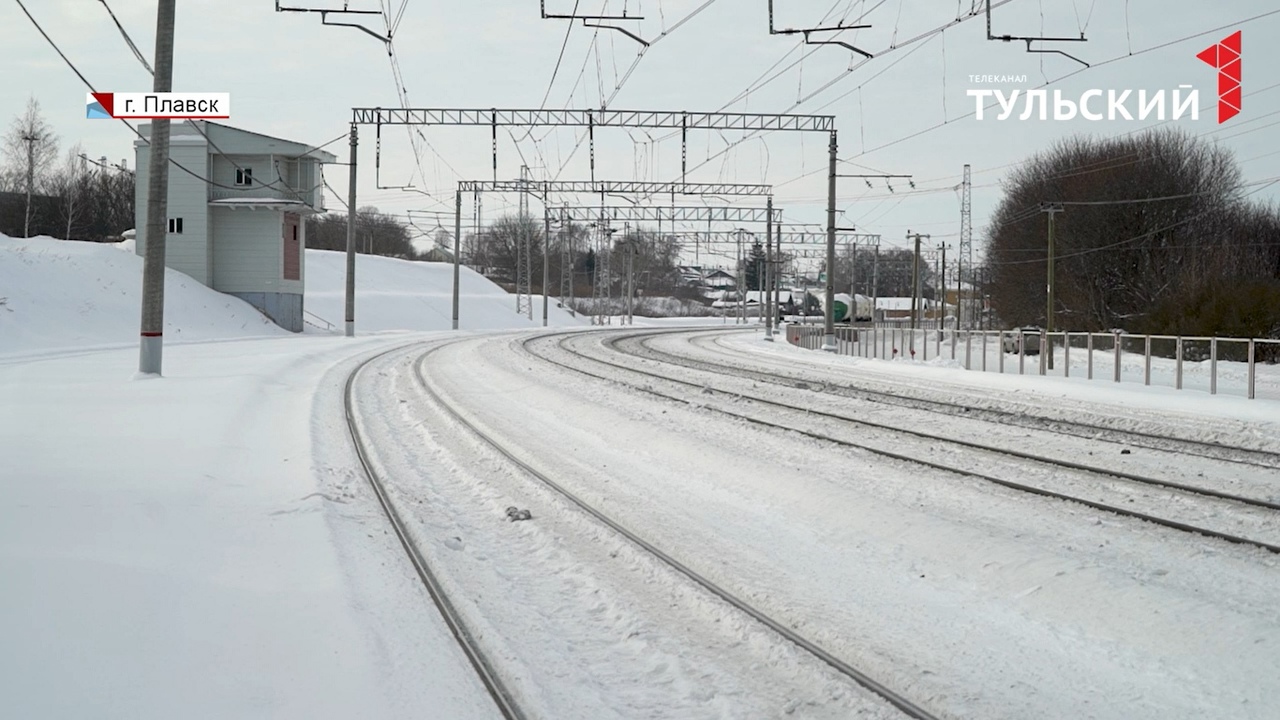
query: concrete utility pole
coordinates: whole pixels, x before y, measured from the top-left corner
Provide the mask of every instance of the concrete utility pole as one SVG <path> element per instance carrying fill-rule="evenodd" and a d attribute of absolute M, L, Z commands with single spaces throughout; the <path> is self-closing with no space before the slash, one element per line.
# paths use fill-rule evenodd
<path fill-rule="evenodd" d="M 940 328 L 945 328 L 945 323 L 947 303 L 946 298 L 947 293 L 946 272 L 947 267 L 946 262 L 946 255 L 947 247 L 946 243 L 940 243 L 941 259 L 941 280 L 942 292 L 940 308 Z"/>
<path fill-rule="evenodd" d="M 153 119 L 151 123 L 149 158 L 149 173 L 140 336 L 139 372 L 143 374 L 162 375 L 164 288 L 170 124 L 169 119 Z M 159 0 L 158 6 L 153 90 L 157 93 L 166 93 L 172 90 L 175 13 L 176 0 Z"/>
<path fill-rule="evenodd" d="M 345 337 L 355 337 L 355 272 L 356 250 L 355 225 L 356 221 L 358 126 L 352 122 L 349 137 L 349 162 L 348 218 L 346 258 L 345 301 Z"/>
<path fill-rule="evenodd" d="M 745 275 L 746 265 L 744 261 L 742 242 L 743 230 L 739 228 L 737 234 L 736 242 L 737 252 L 737 289 L 738 291 L 737 306 L 735 314 L 735 324 L 741 324 L 744 320 L 744 315 L 743 308 L 745 293 Z"/>
<path fill-rule="evenodd" d="M 459 330 L 459 316 L 460 294 L 459 286 L 460 276 L 460 250 L 462 191 L 458 189 L 455 196 L 455 226 L 453 268 L 452 306 L 452 330 Z"/>
<path fill-rule="evenodd" d="M 920 254 L 921 240 L 931 236 L 917 233 L 913 235 L 908 229 L 907 240 L 914 240 L 914 249 L 912 279 L 911 330 L 917 329 L 919 301 L 920 297 Z"/>
<path fill-rule="evenodd" d="M 543 249 L 543 268 L 542 287 L 543 293 L 542 316 L 542 327 L 548 327 L 549 283 L 549 263 L 550 241 L 550 216 L 544 206 L 544 226 Z"/>
<path fill-rule="evenodd" d="M 34 181 L 34 143 L 38 141 L 41 137 L 29 134 L 25 134 L 20 138 L 27 144 L 27 151 L 28 161 L 26 177 L 26 201 L 24 213 L 24 238 L 30 238 L 31 205 Z"/>
<path fill-rule="evenodd" d="M 972 251 L 972 233 L 971 166 L 965 163 L 963 173 L 961 207 L 961 227 L 957 279 L 958 288 L 962 290 L 961 286 L 965 279 L 965 268 L 968 267 L 970 288 L 970 307 L 973 307 L 972 289 L 975 282 Z M 958 292 L 957 314 L 958 322 L 966 315 L 961 299 L 963 295 Z M 972 327 L 977 323 L 971 322 L 966 322 L 965 327 Z"/>
<path fill-rule="evenodd" d="M 627 320 L 627 325 L 633 325 L 634 297 L 634 269 L 635 247 L 635 237 L 627 237 L 627 302 L 626 306 Z"/>
<path fill-rule="evenodd" d="M 763 292 L 765 319 L 765 340 L 773 342 L 773 324 L 776 317 L 774 291 L 773 244 L 773 196 L 769 195 L 767 202 L 765 261 L 764 294 Z"/>
<path fill-rule="evenodd" d="M 827 265 L 825 294 L 826 302 L 824 325 L 824 339 L 822 349 L 829 352 L 837 352 L 838 348 L 835 336 L 834 319 L 834 270 L 835 266 L 836 214 L 835 200 L 836 196 L 838 151 L 837 132 L 833 129 L 830 134 L 829 151 L 828 203 L 827 214 Z"/>
<path fill-rule="evenodd" d="M 1054 333 L 1054 312 L 1055 258 L 1054 235 L 1056 214 L 1064 211 L 1064 207 L 1060 204 L 1048 203 L 1041 203 L 1041 211 L 1048 214 L 1047 261 L 1047 298 L 1046 321 L 1046 333 Z M 1043 350 L 1049 371 L 1054 369 L 1053 351 L 1053 342 L 1051 336 L 1046 335 L 1046 346 Z"/>
<path fill-rule="evenodd" d="M 874 246 L 871 296 L 871 319 L 874 326 L 876 319 L 876 313 L 878 302 L 878 267 L 879 243 Z"/>

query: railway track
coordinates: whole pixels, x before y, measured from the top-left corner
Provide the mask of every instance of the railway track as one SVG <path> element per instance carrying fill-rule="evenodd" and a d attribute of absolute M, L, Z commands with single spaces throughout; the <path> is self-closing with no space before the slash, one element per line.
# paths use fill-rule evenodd
<path fill-rule="evenodd" d="M 1061 476 L 1068 473 L 1077 487 L 1086 489 L 1105 485 L 1113 497 L 1123 499 L 1128 486 L 1129 504 L 1135 494 L 1156 491 L 1168 496 L 1158 502 L 1162 511 L 1172 506 L 1198 508 L 1203 516 L 1222 516 L 1226 525 L 1251 523 L 1257 528 L 1274 527 L 1279 504 L 1266 499 L 1235 494 L 1072 462 L 948 437 L 757 396 L 737 390 L 711 387 L 712 379 L 687 380 L 584 353 L 570 346 L 593 336 L 576 334 L 539 335 L 521 342 L 525 352 L 565 369 L 674 401 L 706 407 L 757 425 L 790 432 L 945 472 L 976 478 L 1010 489 L 1061 500 L 1187 532 L 1280 553 L 1280 541 L 1242 536 L 1234 528 L 1220 529 L 1124 507 L 1118 504 L 1088 497 L 1008 477 L 1009 471 L 997 476 L 984 469 L 983 463 L 999 457 L 1015 459 L 1020 468 L 1032 463 L 1062 486 Z M 980 454 L 979 463 L 959 467 L 896 451 L 892 437 L 933 442 L 961 448 L 968 454 Z M 835 422 L 839 427 L 869 429 L 892 436 L 888 443 L 859 441 L 804 427 L 815 419 Z M 616 374 L 594 372 L 582 367 L 580 362 L 564 362 L 537 350 L 552 343 L 558 352 L 646 379 L 640 384 L 621 380 Z M 671 333 L 650 331 L 616 336 L 605 341 L 606 351 L 630 340 Z M 696 390 L 691 396 L 656 389 L 653 381 Z M 687 368 L 723 375 L 725 369 Z M 1213 512 L 1203 513 L 1205 503 L 1215 504 Z M 761 373 L 753 373 L 748 379 L 759 382 Z M 720 404 L 709 402 L 712 397 L 728 401 Z M 754 408 L 757 412 L 743 412 L 744 405 Z"/>
<path fill-rule="evenodd" d="M 1168 435 L 1018 412 L 948 401 L 937 397 L 922 398 L 857 383 L 854 378 L 846 377 L 839 382 L 827 382 L 820 391 L 852 399 L 889 405 L 954 417 L 985 419 L 1004 424 L 1089 439 L 1122 441 L 1135 447 L 1166 451 L 1270 470 L 1280 466 L 1280 453 Z M 802 376 L 780 374 L 794 371 L 793 367 L 755 355 L 747 356 L 723 343 L 725 333 L 709 334 L 689 336 L 690 344 L 697 345 L 713 344 L 722 355 L 748 359 L 755 363 L 767 363 L 777 367 L 779 374 L 771 374 L 732 364 L 707 362 L 652 347 L 651 336 L 636 339 L 652 359 L 692 368 L 733 374 L 772 384 L 785 385 L 804 381 Z M 631 338 L 620 338 L 613 342 L 615 347 Z"/>
<path fill-rule="evenodd" d="M 936 715 L 821 647 L 661 549 L 530 463 L 523 460 L 502 442 L 477 424 L 444 393 L 427 378 L 422 366 L 437 347 L 422 354 L 414 364 L 414 372 L 418 385 L 433 404 L 504 459 L 538 482 L 544 485 L 594 519 L 715 597 L 792 643 L 860 686 L 875 694 L 907 716 L 919 720 L 939 720 Z"/>
<path fill-rule="evenodd" d="M 369 449 L 361 431 L 353 409 L 353 387 L 360 373 L 373 362 L 405 348 L 397 347 L 363 360 L 348 376 L 343 393 L 344 411 L 347 427 L 363 474 L 376 496 L 382 510 L 425 589 L 501 714 L 507 720 L 525 720 L 529 717 L 522 709 L 497 672 L 493 663 L 480 646 L 449 598 L 442 585 L 409 533 L 399 512 L 390 498 L 384 483 L 372 466 Z"/>
<path fill-rule="evenodd" d="M 1134 442 L 1135 434 L 1125 430 L 1105 430 L 1099 426 L 1059 422 L 1047 427 L 1030 427 L 1020 421 L 1025 415 L 1007 411 L 963 412 L 964 405 L 938 400 L 946 409 L 939 414 L 923 402 L 901 407 L 947 416 L 963 416 L 968 420 L 979 420 L 1125 446 L 1146 447 L 1140 442 Z M 653 335 L 612 337 L 605 341 L 606 346 L 625 354 L 638 356 L 699 371 L 723 375 L 727 374 L 788 389 L 796 388 L 796 384 L 761 372 L 687 358 L 652 348 Z M 1228 492 L 1206 486 L 1142 476 L 1111 467 L 1102 467 L 1056 457 L 1052 462 L 1062 467 L 1127 479 L 1141 484 L 1161 486 L 1239 502 L 1261 508 L 1280 510 L 1279 494 L 1263 498 L 1261 488 L 1253 495 L 1236 492 Z M 1168 439 L 1172 447 L 1148 447 L 1159 452 L 1193 456 L 1217 463 L 1259 468 L 1274 473 L 1280 466 L 1280 455 L 1182 439 Z M 978 450 L 990 451 L 1034 461 L 1049 459 L 1007 447 L 995 447 L 988 443 L 949 437 L 948 442 Z M 843 393 L 844 385 L 829 383 L 820 387 L 806 386 L 808 390 L 857 401 L 876 402 L 883 397 L 896 397 L 889 393 L 877 392 L 869 399 L 859 392 Z M 867 426 L 914 435 L 927 440 L 943 439 L 938 435 L 919 432 L 900 423 L 882 423 L 861 418 L 857 421 Z M 1207 449 L 1220 451 L 1237 450 L 1247 456 L 1224 457 L 1203 451 Z M 709 338 L 721 349 L 723 333 Z M 693 335 L 689 340 L 696 344 L 708 336 Z M 641 353 L 630 352 L 625 345 L 641 348 Z M 1276 487 L 1280 489 L 1280 474 L 1276 474 Z M 1154 436 L 1138 432 L 1140 439 Z"/>

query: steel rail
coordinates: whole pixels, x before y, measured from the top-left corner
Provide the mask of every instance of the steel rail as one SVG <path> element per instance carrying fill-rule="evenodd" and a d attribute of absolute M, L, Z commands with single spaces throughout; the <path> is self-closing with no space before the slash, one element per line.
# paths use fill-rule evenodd
<path fill-rule="evenodd" d="M 1035 462 L 1051 464 L 1075 470 L 1110 476 L 1136 483 L 1163 487 L 1273 510 L 1280 510 L 1280 503 L 1176 482 L 1143 476 L 1117 469 L 1105 468 L 1063 459 L 1052 459 L 1014 449 L 995 446 L 975 441 L 955 438 L 947 438 L 922 431 L 874 421 L 858 419 L 819 411 L 809 411 L 815 414 L 857 423 L 878 429 L 911 435 L 929 440 L 938 440 L 973 449 L 1006 455 Z M 785 387 L 791 387 L 759 376 L 765 374 L 718 364 L 685 358 L 650 347 L 645 340 L 639 340 L 640 345 L 647 351 L 663 358 L 669 358 L 679 361 L 663 360 L 658 361 L 704 372 L 729 373 L 745 379 L 756 380 Z M 611 348 L 634 357 L 641 356 L 619 350 L 616 344 L 638 336 L 625 336 L 608 342 Z M 1226 462 L 1233 462 L 1220 458 L 1210 458 Z M 708 367 L 694 367 L 697 363 Z"/>
<path fill-rule="evenodd" d="M 1136 446 L 1191 455 L 1208 459 L 1268 469 L 1280 467 L 1280 453 L 1225 445 L 1220 443 L 1156 434 L 1138 430 L 1109 427 L 1082 422 L 1035 416 L 1030 423 L 1020 414 L 992 408 L 974 408 L 958 403 L 941 400 L 926 401 L 893 392 L 860 386 L 834 385 L 828 392 L 839 396 L 925 411 L 941 415 L 972 417 L 976 414 L 999 417 L 1001 423 L 1090 439 L 1102 439 L 1102 435 L 1122 436 L 1135 439 L 1130 443 Z M 779 385 L 779 377 L 746 369 L 706 362 L 718 369 L 732 370 L 740 375 Z M 663 351 L 651 351 L 675 358 L 680 357 Z M 723 342 L 718 338 L 712 341 L 723 348 Z"/>
<path fill-rule="evenodd" d="M 519 457 L 465 415 L 427 381 L 421 367 L 429 355 L 441 348 L 437 347 L 424 353 L 414 365 L 415 374 L 422 389 L 438 406 L 479 439 L 508 461 L 565 498 L 586 513 L 728 604 L 743 612 L 825 663 L 835 670 L 883 699 L 910 717 L 919 720 L 940 720 L 937 716 L 919 706 L 807 639 L 689 567 L 644 539 Z"/>
<path fill-rule="evenodd" d="M 372 465 L 369 452 L 355 418 L 353 400 L 353 388 L 358 375 L 371 363 L 395 352 L 405 350 L 405 345 L 378 354 L 363 361 L 348 376 L 344 391 L 344 410 L 347 426 L 361 467 L 400 543 L 436 607 L 504 718 L 508 720 L 527 720 L 528 716 L 521 709 L 453 605 L 443 587 L 408 532 L 404 523 Z"/>
<path fill-rule="evenodd" d="M 969 470 L 965 470 L 873 446 L 775 423 L 753 416 L 720 408 L 710 408 L 717 412 L 764 427 L 796 433 L 818 440 L 866 451 L 880 456 L 953 474 L 975 478 L 1011 489 L 1079 504 L 1099 510 L 1191 533 L 1219 539 L 1238 544 L 1258 547 L 1280 555 L 1280 546 L 1152 515 Z M 704 384 L 681 380 L 578 353 L 564 346 L 567 335 L 558 342 L 561 349 L 575 356 L 606 366 L 668 382 L 718 394 L 844 422 L 867 425 L 861 420 L 745 395 L 741 393 L 714 389 Z M 547 335 L 527 339 L 523 344 L 529 354 L 551 364 L 604 381 L 623 385 L 635 390 L 692 406 L 707 407 L 694 400 L 662 392 L 649 387 L 629 383 L 561 362 L 529 350 L 530 343 Z M 934 440 L 951 443 L 952 439 L 930 436 Z M 885 430 L 907 432 L 890 426 L 883 426 Z M 1040 458 L 1040 463 L 1057 464 L 1052 460 Z M 659 332 L 637 334 L 665 334 Z"/>

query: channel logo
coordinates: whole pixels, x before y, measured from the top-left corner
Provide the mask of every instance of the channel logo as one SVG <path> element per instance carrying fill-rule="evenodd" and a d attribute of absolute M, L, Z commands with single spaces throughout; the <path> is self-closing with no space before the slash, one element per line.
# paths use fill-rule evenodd
<path fill-rule="evenodd" d="M 1241 51 L 1242 31 L 1237 31 L 1225 39 L 1199 53 L 1197 57 L 1218 70 L 1218 124 L 1223 123 L 1240 113 L 1242 106 L 1242 58 Z"/>
<path fill-rule="evenodd" d="M 230 93 L 99 93 L 86 94 L 86 119 L 230 119 Z"/>

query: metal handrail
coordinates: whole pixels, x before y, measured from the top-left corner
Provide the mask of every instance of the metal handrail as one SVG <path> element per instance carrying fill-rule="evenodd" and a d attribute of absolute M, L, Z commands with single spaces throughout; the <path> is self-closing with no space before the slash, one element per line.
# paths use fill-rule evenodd
<path fill-rule="evenodd" d="M 1262 348 L 1276 348 L 1272 357 L 1280 358 L 1280 339 L 1209 336 L 1137 335 L 1120 332 L 1107 333 L 1033 330 L 962 330 L 936 327 L 911 329 L 895 323 L 864 323 L 836 328 L 837 352 L 867 359 L 896 359 L 902 357 L 927 361 L 932 357 L 958 361 L 968 370 L 1006 372 L 1005 354 L 1016 354 L 1016 373 L 1072 377 L 1074 350 L 1084 352 L 1083 367 L 1087 380 L 1093 380 L 1099 353 L 1110 352 L 1113 382 L 1125 381 L 1125 357 L 1141 357 L 1141 380 L 1146 386 L 1153 383 L 1153 358 L 1163 357 L 1173 361 L 1172 387 L 1177 390 L 1206 388 L 1188 386 L 1187 368 L 1207 365 L 1208 394 L 1219 394 L 1221 375 L 1219 366 L 1225 349 L 1245 363 L 1243 394 L 1251 400 L 1257 397 L 1257 368 Z M 823 328 L 802 323 L 785 324 L 788 342 L 807 349 L 820 349 Z M 998 368 L 988 369 L 988 354 L 993 339 L 999 352 Z M 975 368 L 974 345 L 980 346 L 981 365 Z M 1204 372 L 1190 374 L 1202 381 L 1191 385 L 1203 385 Z M 1027 356 L 1035 357 L 1035 366 L 1028 367 Z M 1280 389 L 1271 394 L 1280 399 Z M 1135 374 L 1129 364 L 1130 378 Z M 1136 353 L 1127 348 L 1141 348 Z"/>

